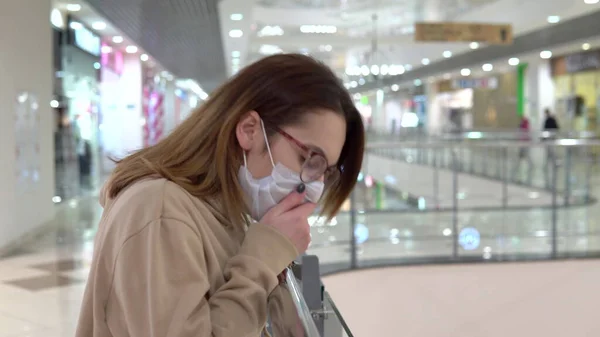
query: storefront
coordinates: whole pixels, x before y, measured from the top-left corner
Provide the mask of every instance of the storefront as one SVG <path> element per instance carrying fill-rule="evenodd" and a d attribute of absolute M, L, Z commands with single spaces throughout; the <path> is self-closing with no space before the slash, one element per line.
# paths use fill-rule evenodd
<path fill-rule="evenodd" d="M 473 103 L 473 89 L 469 88 L 464 89 L 460 89 L 453 86 L 451 81 L 446 81 L 438 83 L 438 89 L 429 110 L 428 121 L 428 132 L 432 134 L 436 134 L 448 132 L 459 132 L 463 130 L 473 129 L 473 119 L 472 115 Z"/>
<path fill-rule="evenodd" d="M 50 103 L 54 116 L 55 123 L 54 134 L 54 142 L 55 184 L 54 201 L 58 203 L 65 199 L 79 195 L 80 190 L 79 181 L 79 166 L 77 148 L 77 140 L 74 126 L 68 112 L 68 101 L 64 95 L 63 78 L 64 80 L 63 46 L 66 41 L 66 33 L 61 26 L 55 25 L 53 29 L 53 68 L 54 72 L 53 91 L 53 97 Z"/>
<path fill-rule="evenodd" d="M 385 96 L 383 109 L 386 121 L 386 128 L 391 134 L 403 136 L 411 135 L 419 131 L 422 126 L 426 124 L 426 104 L 424 86 L 416 86 L 410 88 L 395 90 L 388 90 Z"/>
<path fill-rule="evenodd" d="M 429 112 L 429 127 L 444 132 L 457 132 L 474 129 L 518 129 L 520 118 L 517 112 L 517 79 L 515 71 L 482 78 L 467 78 L 442 81 L 438 83 L 434 103 Z"/>
<path fill-rule="evenodd" d="M 98 121 L 99 137 L 101 158 L 100 161 L 100 170 L 103 175 L 107 175 L 114 167 L 114 162 L 110 159 L 119 159 L 125 157 L 129 152 L 127 135 L 133 132 L 132 127 L 141 127 L 139 123 L 139 115 L 134 125 L 128 122 L 131 118 L 127 116 L 128 112 L 127 105 L 127 97 L 131 94 L 129 85 L 125 82 L 123 77 L 124 67 L 124 55 L 122 51 L 103 43 L 102 47 L 100 79 L 100 111 Z"/>
<path fill-rule="evenodd" d="M 162 139 L 165 134 L 165 100 L 167 89 L 167 80 L 154 72 L 155 70 L 144 66 L 143 70 L 144 74 L 142 81 L 142 105 L 143 127 L 142 138 L 144 147 L 155 145 Z"/>
<path fill-rule="evenodd" d="M 79 181 L 81 192 L 96 188 L 99 183 L 99 154 L 98 123 L 100 102 L 99 83 L 99 77 L 101 48 L 100 37 L 74 18 L 69 18 L 66 33 L 66 39 L 62 47 L 63 69 L 63 90 L 65 98 L 63 102 L 66 108 L 65 113 L 75 138 L 77 155 L 79 167 Z"/>
<path fill-rule="evenodd" d="M 600 116 L 597 112 L 600 95 L 600 50 L 594 50 L 555 58 L 551 60 L 551 69 L 554 82 L 556 105 L 556 115 L 561 123 L 561 128 L 576 131 L 595 131 L 598 127 L 598 120 Z"/>
<path fill-rule="evenodd" d="M 399 88 L 395 86 L 391 88 L 382 89 L 367 93 L 363 95 L 359 94 L 355 94 L 355 103 L 363 118 L 367 130 L 379 134 L 405 136 L 419 131 L 427 122 L 427 103 L 424 86 L 418 86 L 407 88 Z"/>

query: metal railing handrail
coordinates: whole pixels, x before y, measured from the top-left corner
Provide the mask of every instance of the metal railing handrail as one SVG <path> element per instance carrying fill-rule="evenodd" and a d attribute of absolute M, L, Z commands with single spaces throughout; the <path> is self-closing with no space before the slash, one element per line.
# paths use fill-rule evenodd
<path fill-rule="evenodd" d="M 365 149 L 404 148 L 408 149 L 413 148 L 464 148 L 495 148 L 518 147 L 566 147 L 589 146 L 600 146 L 600 140 L 592 139 L 561 138 L 563 139 L 541 139 L 519 140 L 514 140 L 508 141 L 504 140 L 500 140 L 493 142 L 451 142 L 439 140 L 427 141 L 386 141 L 368 142 Z"/>
<path fill-rule="evenodd" d="M 428 133 L 425 131 L 409 132 L 402 134 L 394 134 L 383 132 L 371 131 L 367 132 L 367 139 L 370 136 L 390 138 L 391 139 L 422 139 L 445 140 L 495 140 L 501 138 L 518 138 L 523 136 L 524 132 L 517 129 L 493 129 L 489 130 L 479 129 L 468 130 L 452 132 Z M 531 130 L 526 133 L 531 136 L 545 138 L 565 138 L 588 139 L 599 139 L 600 135 L 596 132 L 590 131 L 567 131 Z"/>
<path fill-rule="evenodd" d="M 307 337 L 326 337 L 321 335 L 312 317 L 312 314 L 305 300 L 304 299 L 300 284 L 297 281 L 293 271 L 291 268 L 288 268 L 286 274 L 286 280 L 288 287 L 290 293 L 295 306 L 299 317 L 305 330 Z"/>

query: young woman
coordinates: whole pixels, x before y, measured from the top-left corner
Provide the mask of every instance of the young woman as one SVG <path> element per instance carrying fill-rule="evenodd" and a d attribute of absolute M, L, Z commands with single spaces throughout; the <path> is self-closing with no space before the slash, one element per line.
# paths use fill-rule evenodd
<path fill-rule="evenodd" d="M 259 336 L 266 323 L 268 297 L 278 285 L 278 276 L 293 260 L 307 249 L 310 241 L 310 229 L 307 220 L 318 205 L 325 216 L 334 216 L 353 189 L 360 170 L 364 146 L 364 129 L 360 115 L 342 84 L 329 68 L 305 55 L 285 54 L 265 58 L 247 67 L 211 95 L 205 103 L 159 144 L 142 150 L 120 161 L 104 189 L 101 200 L 104 210 L 95 243 L 95 250 L 77 330 L 77 337 L 129 336 L 134 337 Z"/>

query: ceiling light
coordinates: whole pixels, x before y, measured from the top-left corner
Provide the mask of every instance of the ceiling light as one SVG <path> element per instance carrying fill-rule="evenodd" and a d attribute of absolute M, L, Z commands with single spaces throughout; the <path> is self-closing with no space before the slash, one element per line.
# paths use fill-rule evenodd
<path fill-rule="evenodd" d="M 415 79 L 414 81 L 414 85 L 416 86 L 420 86 L 422 85 L 422 81 L 419 79 Z"/>
<path fill-rule="evenodd" d="M 107 45 L 103 45 L 101 48 L 101 53 L 106 54 L 110 53 L 111 51 L 112 53 L 112 47 Z"/>
<path fill-rule="evenodd" d="M 83 26 L 80 22 L 74 21 L 72 21 L 69 26 L 70 26 L 70 28 L 74 30 L 78 30 L 83 28 Z"/>
<path fill-rule="evenodd" d="M 76 12 L 81 10 L 81 5 L 77 4 L 67 4 L 66 7 L 67 10 L 71 12 Z"/>
<path fill-rule="evenodd" d="M 280 36 L 284 35 L 284 33 L 283 29 L 279 26 L 265 26 L 256 34 L 260 37 L 271 36 Z"/>
<path fill-rule="evenodd" d="M 131 45 L 126 47 L 126 52 L 132 54 L 137 52 L 138 50 L 139 49 L 135 46 Z"/>
<path fill-rule="evenodd" d="M 444 51 L 443 53 L 443 57 L 445 58 L 449 58 L 452 57 L 452 52 L 447 50 L 448 51 Z"/>
<path fill-rule="evenodd" d="M 479 47 L 479 43 L 477 42 L 471 42 L 469 45 L 470 48 L 473 49 L 478 49 Z"/>
<path fill-rule="evenodd" d="M 379 70 L 380 72 L 379 66 L 375 65 L 372 65 L 370 69 L 371 73 L 376 76 L 379 75 Z"/>
<path fill-rule="evenodd" d="M 600 2 L 600 0 L 584 0 L 584 3 L 587 4 L 596 4 Z"/>
<path fill-rule="evenodd" d="M 399 85 L 397 84 L 393 84 L 391 87 L 392 91 L 398 91 L 399 89 Z"/>
<path fill-rule="evenodd" d="M 101 68 L 101 64 L 99 62 L 95 62 L 93 65 L 94 69 L 99 70 Z"/>
<path fill-rule="evenodd" d="M 427 65 L 430 64 L 430 60 L 427 58 L 423 58 L 421 62 L 423 65 Z"/>
<path fill-rule="evenodd" d="M 114 36 L 112 39 L 113 42 L 118 44 L 123 42 L 123 40 L 124 40 L 122 36 Z"/>
<path fill-rule="evenodd" d="M 99 22 L 95 22 L 92 24 L 92 28 L 96 30 L 102 30 L 106 29 L 106 23 L 101 21 L 97 21 Z"/>
<path fill-rule="evenodd" d="M 149 56 L 147 54 L 144 54 L 140 55 L 140 60 L 144 62 L 148 61 L 149 60 Z"/>
<path fill-rule="evenodd" d="M 58 108 L 60 104 L 59 103 L 57 100 L 51 100 L 50 105 L 53 108 Z"/>
<path fill-rule="evenodd" d="M 400 65 L 392 65 L 389 70 L 389 74 L 392 75 L 399 75 L 403 74 L 406 70 L 404 66 Z"/>
<path fill-rule="evenodd" d="M 64 20 L 61 12 L 57 9 L 53 9 L 51 12 L 50 19 L 51 23 L 56 27 L 62 29 L 64 28 Z"/>
<path fill-rule="evenodd" d="M 348 76 L 356 76 L 360 75 L 361 72 L 360 67 L 354 66 L 350 66 L 352 67 L 347 67 L 345 71 Z"/>
<path fill-rule="evenodd" d="M 234 29 L 229 31 L 229 36 L 233 38 L 239 38 L 243 36 L 243 31 L 238 29 Z"/>
<path fill-rule="evenodd" d="M 463 68 L 462 70 L 461 68 L 460 74 L 463 76 L 469 76 L 471 74 L 471 70 L 467 68 Z"/>
<path fill-rule="evenodd" d="M 370 73 L 369 67 L 365 65 L 364 65 L 360 67 L 361 71 L 361 74 L 364 76 L 368 76 Z"/>
<path fill-rule="evenodd" d="M 543 59 L 550 59 L 552 56 L 552 52 L 547 50 L 546 51 L 542 51 L 540 54 L 540 57 Z"/>
<path fill-rule="evenodd" d="M 585 50 L 589 50 L 591 47 L 589 43 L 585 43 L 582 45 L 582 49 Z"/>
<path fill-rule="evenodd" d="M 489 63 L 482 65 L 482 70 L 486 72 L 488 72 L 493 70 L 493 65 Z"/>
<path fill-rule="evenodd" d="M 331 52 L 333 48 L 331 45 L 320 45 L 319 48 L 320 51 L 325 52 Z"/>
<path fill-rule="evenodd" d="M 513 57 L 508 60 L 509 65 L 513 66 L 517 66 L 520 62 L 519 58 Z"/>
<path fill-rule="evenodd" d="M 414 25 L 410 25 L 408 26 L 402 27 L 401 32 L 403 34 L 410 34 L 414 33 L 415 30 Z"/>
<path fill-rule="evenodd" d="M 357 81 L 351 81 L 350 83 L 350 87 L 355 88 L 359 85 L 358 84 Z"/>
<path fill-rule="evenodd" d="M 233 21 L 241 21 L 243 18 L 243 14 L 239 13 L 235 13 L 230 15 L 230 19 Z"/>
<path fill-rule="evenodd" d="M 552 24 L 557 23 L 560 21 L 560 17 L 555 15 L 551 15 L 553 16 L 548 16 L 547 18 L 547 22 Z"/>
<path fill-rule="evenodd" d="M 364 78 L 360 78 L 358 82 L 359 85 L 364 85 L 366 82 Z"/>
<path fill-rule="evenodd" d="M 380 71 L 381 75 L 383 75 L 384 76 L 389 74 L 390 67 L 387 65 L 385 64 L 380 67 Z"/>
<path fill-rule="evenodd" d="M 233 58 L 231 62 L 233 64 L 231 65 L 238 66 L 240 63 L 240 59 L 238 58 Z"/>
<path fill-rule="evenodd" d="M 299 30 L 303 33 L 308 33 L 327 34 L 334 34 L 338 31 L 336 26 L 328 25 L 302 25 Z"/>
<path fill-rule="evenodd" d="M 232 51 L 231 56 L 234 57 L 240 57 L 241 55 L 240 51 Z"/>
<path fill-rule="evenodd" d="M 281 53 L 284 51 L 279 47 L 275 45 L 261 45 L 259 49 L 259 53 L 265 55 L 271 55 Z M 231 56 L 235 58 L 238 57 L 240 56 Z"/>
<path fill-rule="evenodd" d="M 405 70 L 408 71 L 412 70 L 412 65 L 408 64 L 407 63 L 404 67 Z"/>

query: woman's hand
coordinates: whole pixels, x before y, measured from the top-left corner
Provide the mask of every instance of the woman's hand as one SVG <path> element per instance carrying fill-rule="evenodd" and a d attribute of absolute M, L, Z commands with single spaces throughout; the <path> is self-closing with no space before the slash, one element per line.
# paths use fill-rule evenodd
<path fill-rule="evenodd" d="M 305 253 L 311 241 L 310 230 L 310 226 L 308 222 L 308 218 L 314 211 L 316 207 L 315 203 L 306 202 L 305 197 L 305 192 L 300 193 L 294 191 L 266 213 L 261 220 L 260 223 L 274 228 L 289 239 L 295 246 L 299 254 Z"/>

